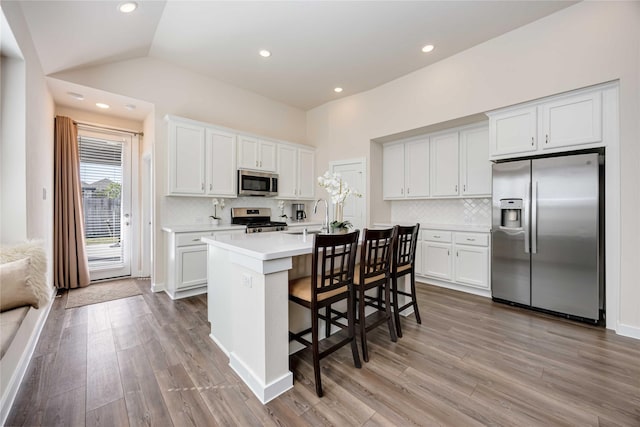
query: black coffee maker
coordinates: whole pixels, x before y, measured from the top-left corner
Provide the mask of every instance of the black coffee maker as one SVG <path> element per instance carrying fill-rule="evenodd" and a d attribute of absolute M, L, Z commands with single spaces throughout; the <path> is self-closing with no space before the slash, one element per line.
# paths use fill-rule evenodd
<path fill-rule="evenodd" d="M 292 218 L 297 221 L 303 221 L 306 219 L 305 204 L 301 203 L 296 203 L 292 204 Z"/>

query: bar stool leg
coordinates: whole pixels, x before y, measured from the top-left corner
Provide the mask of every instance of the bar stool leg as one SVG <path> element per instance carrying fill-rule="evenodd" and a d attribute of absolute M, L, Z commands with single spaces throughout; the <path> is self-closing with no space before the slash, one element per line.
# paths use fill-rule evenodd
<path fill-rule="evenodd" d="M 412 302 L 417 323 L 421 325 L 421 320 L 417 302 L 417 298 L 415 282 L 415 273 L 412 269 L 411 274 L 411 284 Z"/>
<path fill-rule="evenodd" d="M 391 284 L 391 280 L 388 280 L 385 285 L 385 309 L 390 336 L 392 342 L 397 342 L 396 329 L 394 323 L 393 316 L 390 299 L 391 299 L 391 290 L 390 288 Z"/>
<path fill-rule="evenodd" d="M 312 313 L 312 346 L 313 364 L 316 392 L 319 398 L 323 396 L 321 381 L 320 361 L 319 348 L 319 329 L 317 312 L 314 310 Z"/>
<path fill-rule="evenodd" d="M 399 338 L 403 337 L 400 322 L 400 318 L 398 301 L 397 282 L 397 278 L 393 276 L 392 281 L 393 305 L 393 310 L 395 322 L 397 337 Z"/>
<path fill-rule="evenodd" d="M 368 352 L 368 348 L 366 336 L 365 313 L 365 303 L 364 299 L 365 295 L 364 285 L 360 285 L 358 292 L 359 297 L 358 300 L 358 322 L 360 331 L 362 351 L 363 355 L 363 359 L 366 363 L 369 361 Z"/>

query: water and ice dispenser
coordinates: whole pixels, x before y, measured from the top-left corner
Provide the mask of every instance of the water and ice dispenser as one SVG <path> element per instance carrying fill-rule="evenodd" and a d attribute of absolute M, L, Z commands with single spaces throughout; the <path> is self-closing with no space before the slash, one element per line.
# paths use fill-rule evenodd
<path fill-rule="evenodd" d="M 522 199 L 500 199 L 501 213 L 501 226 L 507 228 L 522 228 L 522 217 L 523 203 Z"/>

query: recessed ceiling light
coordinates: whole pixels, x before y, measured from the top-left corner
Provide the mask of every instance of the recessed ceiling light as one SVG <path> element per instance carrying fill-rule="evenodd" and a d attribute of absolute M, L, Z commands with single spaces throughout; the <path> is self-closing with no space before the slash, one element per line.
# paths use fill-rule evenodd
<path fill-rule="evenodd" d="M 126 109 L 130 111 L 132 111 L 136 109 L 136 105 L 131 104 L 127 104 L 123 107 Z"/>
<path fill-rule="evenodd" d="M 111 107 L 107 104 L 103 103 L 96 103 L 95 105 L 99 108 L 103 109 L 107 109 Z"/>
<path fill-rule="evenodd" d="M 259 51 L 260 56 L 267 58 L 271 56 L 271 52 L 268 50 L 264 49 Z"/>
<path fill-rule="evenodd" d="M 125 13 L 130 13 L 137 9 L 138 5 L 136 2 L 132 2 L 128 1 L 130 2 L 124 2 L 119 4 L 118 9 L 120 12 Z"/>
<path fill-rule="evenodd" d="M 81 94 L 73 92 L 67 92 L 68 95 L 73 98 L 80 101 L 84 100 L 84 96 Z"/>
<path fill-rule="evenodd" d="M 423 53 L 428 53 L 434 50 L 434 45 L 429 44 L 424 46 L 421 49 Z"/>
<path fill-rule="evenodd" d="M 339 93 L 341 93 L 343 90 L 344 89 L 340 87 L 336 87 L 335 89 L 334 87 L 334 92 Z"/>

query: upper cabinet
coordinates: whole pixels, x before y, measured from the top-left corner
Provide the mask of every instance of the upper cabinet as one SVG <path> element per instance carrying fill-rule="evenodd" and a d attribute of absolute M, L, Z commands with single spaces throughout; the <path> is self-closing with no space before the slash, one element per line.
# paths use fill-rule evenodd
<path fill-rule="evenodd" d="M 489 159 L 489 132 L 487 124 L 466 126 L 402 142 L 383 145 L 383 197 L 387 200 L 412 198 L 416 199 L 490 196 L 491 192 L 491 163 Z"/>
<path fill-rule="evenodd" d="M 423 138 L 402 143 L 387 145 L 383 146 L 383 195 L 384 199 L 421 198 L 429 196 L 429 138 Z"/>
<path fill-rule="evenodd" d="M 283 199 L 313 199 L 315 192 L 315 154 L 313 150 L 306 149 L 283 144 L 279 144 L 278 149 L 278 171 L 279 179 L 278 198 Z"/>
<path fill-rule="evenodd" d="M 460 195 L 465 196 L 490 196 L 492 191 L 492 164 L 489 160 L 489 131 L 488 126 L 484 125 L 479 127 L 464 129 L 460 131 Z"/>
<path fill-rule="evenodd" d="M 431 150 L 430 173 L 431 171 L 431 196 L 435 197 L 452 196 L 458 196 L 459 172 L 459 155 L 458 132 L 449 132 L 447 133 L 435 135 L 430 138 Z"/>
<path fill-rule="evenodd" d="M 237 186 L 236 159 L 236 135 L 215 129 L 206 129 L 206 141 L 207 183 L 206 187 L 208 195 L 235 197 L 237 193 L 236 184 Z"/>
<path fill-rule="evenodd" d="M 283 141 L 277 142 L 237 133 L 231 129 L 226 129 L 184 118 L 168 115 L 166 119 L 168 123 L 168 155 L 167 160 L 168 174 L 168 195 L 176 196 L 237 197 L 237 168 L 243 168 L 273 172 L 279 171 L 279 197 L 289 199 L 310 199 L 314 198 L 315 182 L 315 153 L 312 148 Z"/>
<path fill-rule="evenodd" d="M 169 154 L 168 158 L 169 174 L 169 194 L 200 195 L 205 195 L 206 174 L 205 170 L 206 158 L 205 127 L 174 121 L 169 121 Z"/>
<path fill-rule="evenodd" d="M 276 143 L 249 136 L 240 135 L 238 138 L 238 168 L 258 170 L 276 172 Z"/>
<path fill-rule="evenodd" d="M 169 154 L 168 158 L 169 194 L 174 195 L 205 196 L 217 196 L 236 197 L 235 175 L 236 137 L 232 134 L 189 122 L 173 119 L 169 119 Z"/>
<path fill-rule="evenodd" d="M 537 107 L 527 107 L 525 108 L 519 108 L 490 115 L 490 129 L 491 155 L 498 155 L 524 153 L 534 152 L 537 148 Z"/>
<path fill-rule="evenodd" d="M 600 147 L 605 145 L 605 128 L 611 129 L 615 125 L 610 118 L 615 116 L 612 112 L 617 106 L 617 90 L 615 86 L 608 84 L 559 95 L 513 107 L 487 113 L 490 120 L 490 159 L 496 160 L 560 152 L 564 151 Z"/>

